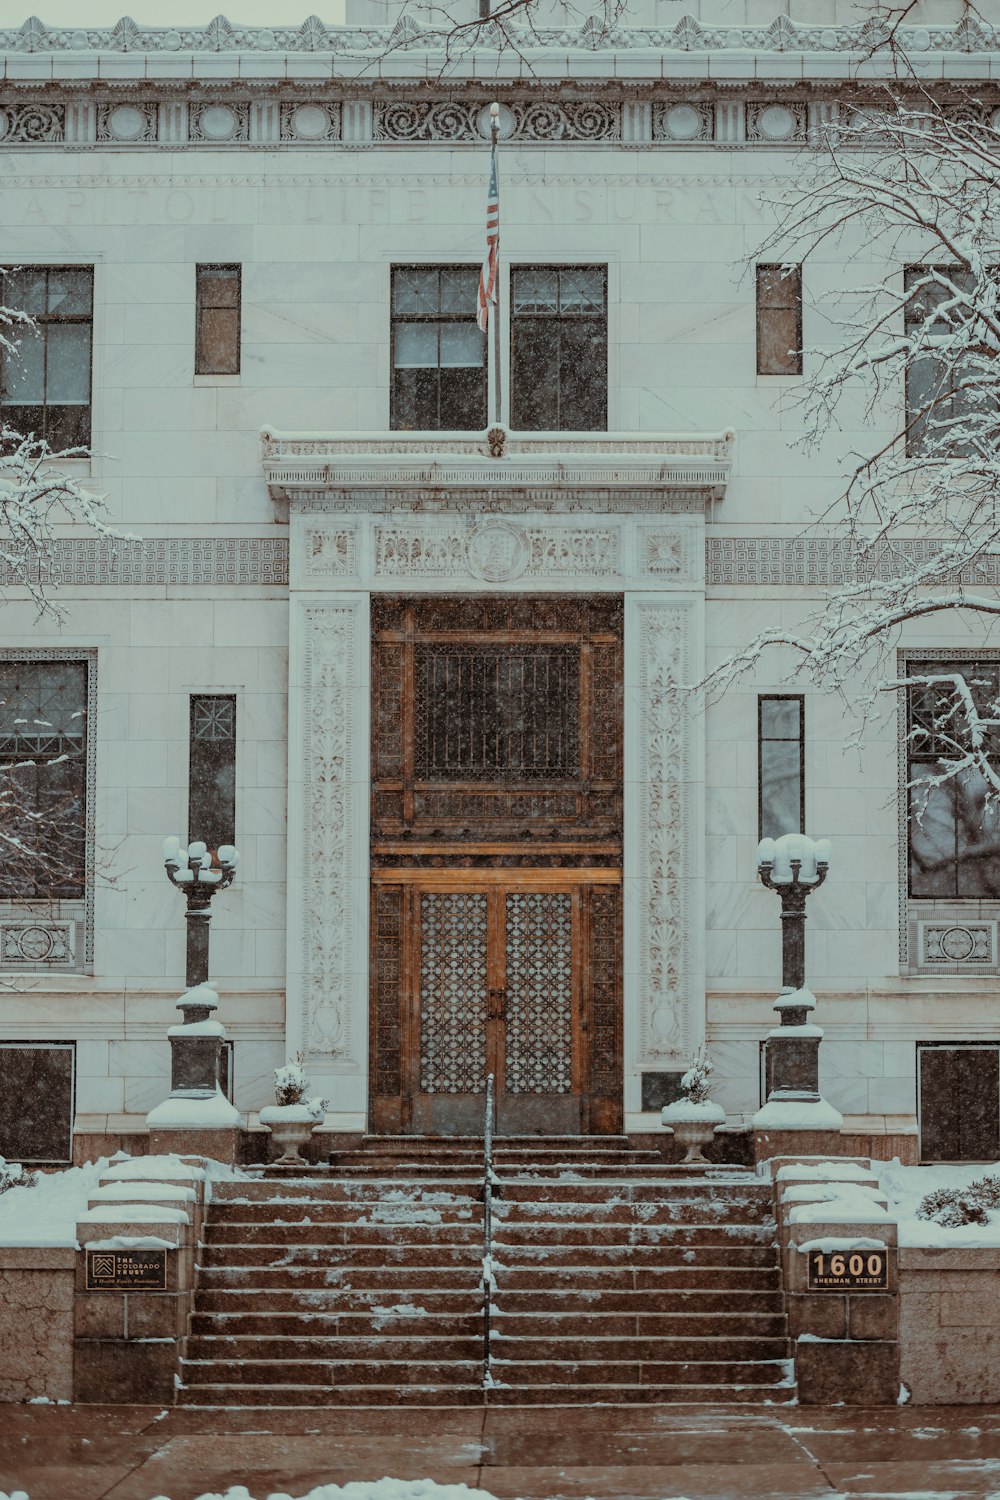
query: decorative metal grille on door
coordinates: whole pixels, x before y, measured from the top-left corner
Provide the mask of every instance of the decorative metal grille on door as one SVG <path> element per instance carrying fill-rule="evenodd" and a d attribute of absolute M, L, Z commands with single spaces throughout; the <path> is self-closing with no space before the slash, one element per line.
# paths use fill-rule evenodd
<path fill-rule="evenodd" d="M 572 1023 L 573 987 L 572 898 L 569 893 L 508 892 L 506 896 L 506 1011 L 505 1088 L 511 1094 L 572 1093 Z"/>
<path fill-rule="evenodd" d="M 427 1093 L 474 1093 L 483 1090 L 487 1069 L 487 899 L 486 893 L 423 893 L 420 899 L 420 1089 Z"/>

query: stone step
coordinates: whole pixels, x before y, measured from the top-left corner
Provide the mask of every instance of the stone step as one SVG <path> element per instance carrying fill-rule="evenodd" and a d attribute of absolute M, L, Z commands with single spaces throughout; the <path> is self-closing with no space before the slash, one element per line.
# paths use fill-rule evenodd
<path fill-rule="evenodd" d="M 453 1176 L 444 1176 L 436 1183 L 432 1177 L 402 1184 L 398 1178 L 373 1175 L 357 1179 L 327 1175 L 320 1169 L 308 1179 L 300 1176 L 219 1182 L 213 1185 L 213 1208 L 229 1203 L 258 1204 L 273 1202 L 284 1212 L 305 1201 L 314 1203 L 403 1204 L 440 1208 L 475 1203 L 482 1191 L 481 1173 L 466 1184 L 456 1184 Z M 752 1176 L 730 1181 L 695 1177 L 645 1176 L 634 1179 L 626 1172 L 602 1181 L 501 1178 L 500 1198 L 521 1201 L 579 1202 L 600 1207 L 649 1202 L 677 1204 L 702 1200 L 723 1204 L 771 1205 L 772 1188 Z"/>
<path fill-rule="evenodd" d="M 213 1334 L 192 1336 L 188 1341 L 187 1358 L 195 1362 L 236 1360 L 241 1363 L 256 1360 L 268 1362 L 303 1361 L 328 1362 L 342 1360 L 379 1362 L 384 1361 L 413 1361 L 421 1364 L 482 1361 L 484 1348 L 482 1327 L 477 1335 L 422 1337 L 416 1335 L 372 1334 L 357 1336 L 319 1336 L 237 1337 Z"/>
<path fill-rule="evenodd" d="M 550 1289 L 524 1289 L 503 1292 L 505 1312 L 538 1315 L 560 1312 L 586 1313 L 594 1311 L 599 1301 L 601 1313 L 626 1312 L 637 1315 L 659 1313 L 777 1313 L 785 1310 L 781 1290 L 767 1291 L 762 1290 L 746 1291 L 664 1288 L 604 1289 L 594 1296 L 596 1290 L 582 1287 Z"/>
<path fill-rule="evenodd" d="M 333 1361 L 346 1360 L 438 1362 L 475 1361 L 483 1356 L 482 1330 L 478 1334 L 459 1337 L 376 1334 L 364 1336 L 319 1335 L 301 1336 L 234 1336 L 223 1334 L 193 1335 L 188 1342 L 186 1359 L 196 1362 L 217 1361 Z M 494 1329 L 491 1344 L 494 1359 L 509 1365 L 523 1362 L 533 1367 L 546 1362 L 664 1362 L 674 1364 L 681 1362 L 775 1362 L 786 1358 L 788 1339 L 721 1336 L 705 1338 L 509 1336 Z"/>
<path fill-rule="evenodd" d="M 354 1244 L 291 1236 L 281 1244 L 273 1231 L 271 1240 L 217 1239 L 201 1246 L 198 1256 L 201 1265 L 259 1265 L 275 1267 L 285 1264 L 468 1264 L 482 1255 L 482 1232 L 462 1243 L 427 1242 L 397 1241 Z M 709 1269 L 726 1266 L 771 1269 L 777 1265 L 773 1246 L 735 1243 L 718 1246 L 688 1246 L 669 1243 L 638 1243 L 606 1240 L 586 1245 L 587 1260 L 593 1265 L 678 1266 Z M 558 1242 L 524 1244 L 505 1237 L 494 1241 L 493 1253 L 500 1262 L 528 1267 L 538 1264 L 576 1266 L 584 1247 Z"/>
<path fill-rule="evenodd" d="M 666 1341 L 675 1338 L 693 1338 L 708 1340 L 719 1337 L 786 1339 L 787 1321 L 783 1310 L 764 1312 L 719 1311 L 713 1312 L 566 1312 L 562 1311 L 516 1312 L 500 1310 L 493 1316 L 492 1329 L 502 1337 L 527 1337 L 543 1339 L 654 1337 Z"/>
<path fill-rule="evenodd" d="M 389 1383 L 399 1387 L 435 1385 L 471 1386 L 482 1370 L 481 1360 L 426 1361 L 381 1359 L 283 1360 L 246 1359 L 236 1365 L 228 1361 L 181 1359 L 180 1368 L 183 1385 L 224 1385 L 235 1388 L 241 1385 L 348 1386 Z M 784 1375 L 784 1361 L 634 1361 L 624 1360 L 508 1362 L 494 1355 L 490 1365 L 493 1378 L 499 1385 L 536 1386 L 675 1385 L 778 1384 Z"/>
<path fill-rule="evenodd" d="M 493 1138 L 494 1150 L 544 1149 L 587 1152 L 606 1150 L 629 1151 L 631 1139 L 625 1135 L 527 1135 L 495 1134 Z M 423 1150 L 442 1151 L 473 1151 L 482 1159 L 484 1148 L 484 1136 L 465 1136 L 365 1135 L 359 1141 L 359 1149 L 379 1154 L 386 1152 L 418 1153 Z"/>
<path fill-rule="evenodd" d="M 304 1313 L 292 1311 L 251 1313 L 215 1311 L 194 1313 L 191 1320 L 191 1337 L 250 1338 L 307 1338 L 324 1337 L 369 1338 L 388 1336 L 454 1339 L 473 1337 L 481 1343 L 483 1335 L 482 1307 L 478 1305 L 473 1311 L 436 1314 L 416 1308 L 408 1315 L 391 1306 L 365 1312 L 334 1312 Z"/>
<path fill-rule="evenodd" d="M 514 1388 L 496 1385 L 485 1394 L 480 1383 L 463 1388 L 442 1385 L 406 1386 L 387 1384 L 354 1386 L 197 1384 L 180 1388 L 177 1396 L 181 1405 L 218 1408 L 245 1407 L 262 1409 L 312 1407 L 464 1407 L 537 1405 L 541 1406 L 689 1404 L 696 1405 L 738 1404 L 777 1405 L 795 1402 L 795 1388 L 782 1382 L 729 1385 L 616 1385 L 579 1387 L 559 1385 Z"/>
<path fill-rule="evenodd" d="M 708 1188 L 699 1191 L 700 1185 L 686 1183 L 681 1186 L 652 1184 L 630 1179 L 611 1182 L 554 1180 L 544 1182 L 520 1179 L 503 1181 L 500 1198 L 503 1203 L 550 1203 L 565 1211 L 565 1204 L 585 1204 L 602 1218 L 601 1209 L 614 1209 L 636 1204 L 658 1204 L 679 1218 L 685 1218 L 694 1211 L 706 1212 L 727 1223 L 734 1213 L 741 1213 L 752 1219 L 770 1212 L 773 1199 L 769 1189 L 759 1192 L 747 1187 L 721 1194 Z"/>
<path fill-rule="evenodd" d="M 404 1238 L 408 1244 L 435 1244 L 458 1245 L 468 1243 L 482 1243 L 483 1233 L 481 1220 L 468 1219 L 447 1223 L 423 1223 L 404 1218 L 366 1223 L 340 1222 L 298 1222 L 278 1224 L 270 1220 L 260 1221 L 229 1219 L 219 1222 L 209 1222 L 205 1227 L 203 1239 L 207 1245 L 243 1244 L 282 1245 L 370 1246 Z"/>
<path fill-rule="evenodd" d="M 520 1236 L 537 1231 L 548 1237 L 565 1229 L 574 1233 L 571 1243 L 623 1242 L 627 1236 L 640 1234 L 649 1242 L 665 1247 L 669 1245 L 683 1248 L 696 1247 L 762 1246 L 772 1250 L 775 1234 L 773 1220 L 755 1224 L 688 1224 L 652 1219 L 637 1220 L 634 1215 L 592 1224 L 590 1237 L 580 1240 L 576 1238 L 578 1232 L 589 1227 L 575 1219 L 564 1222 L 557 1218 L 537 1219 L 520 1213 L 510 1216 L 505 1213 L 493 1221 L 493 1241 L 498 1244 L 504 1243 L 514 1246 L 524 1242 Z"/>
<path fill-rule="evenodd" d="M 514 1387 L 497 1384 L 488 1392 L 488 1405 L 493 1406 L 659 1405 L 676 1404 L 708 1405 L 731 1404 L 781 1405 L 795 1403 L 796 1388 L 782 1383 L 704 1384 L 669 1384 L 586 1386 L 543 1385 Z"/>
<path fill-rule="evenodd" d="M 514 1293 L 524 1290 L 573 1289 L 597 1292 L 601 1295 L 618 1290 L 654 1291 L 687 1290 L 741 1293 L 745 1291 L 765 1291 L 780 1288 L 780 1273 L 778 1267 L 766 1268 L 665 1266 L 659 1265 L 631 1266 L 564 1265 L 508 1266 L 495 1258 L 494 1270 L 501 1292 Z"/>
<path fill-rule="evenodd" d="M 181 1379 L 185 1385 L 208 1384 L 236 1388 L 241 1385 L 339 1386 L 389 1383 L 399 1386 L 427 1385 L 444 1386 L 469 1386 L 481 1381 L 482 1357 L 465 1360 L 419 1362 L 408 1360 L 245 1360 L 238 1364 L 225 1361 L 181 1359 L 180 1364 Z"/>
<path fill-rule="evenodd" d="M 471 1262 L 465 1266 L 365 1266 L 335 1265 L 328 1268 L 290 1265 L 280 1268 L 251 1266 L 203 1266 L 199 1273 L 199 1286 L 208 1289 L 245 1284 L 261 1289 L 305 1289 L 385 1290 L 393 1293 L 413 1289 L 446 1291 L 474 1287 L 481 1277 L 480 1262 Z"/>
<path fill-rule="evenodd" d="M 302 1311 L 297 1309 L 249 1311 L 228 1308 L 228 1302 L 221 1309 L 196 1312 L 192 1318 L 191 1335 L 241 1338 L 384 1337 L 483 1337 L 481 1300 L 469 1297 L 466 1310 L 427 1311 L 421 1304 L 404 1303 L 353 1311 Z M 785 1313 L 729 1311 L 701 1313 L 563 1312 L 520 1313 L 501 1310 L 494 1314 L 493 1328 L 501 1337 L 546 1339 L 654 1337 L 666 1341 L 673 1339 L 786 1339 Z M 213 1294 L 216 1301 L 241 1299 L 238 1294 Z M 413 1305 L 414 1309 L 409 1315 L 399 1310 Z"/>
<path fill-rule="evenodd" d="M 383 1289 L 364 1289 L 326 1288 L 321 1290 L 272 1288 L 206 1286 L 201 1281 L 196 1296 L 197 1313 L 211 1314 L 216 1312 L 266 1314 L 293 1313 L 300 1316 L 316 1316 L 323 1314 L 378 1316 L 375 1310 L 408 1305 L 432 1315 L 467 1315 L 482 1316 L 482 1292 L 478 1279 L 461 1290 L 420 1287 L 393 1290 L 391 1297 Z"/>
<path fill-rule="evenodd" d="M 482 1173 L 464 1190 L 450 1179 L 401 1185 L 398 1180 L 373 1178 L 365 1181 L 351 1181 L 333 1176 L 324 1168 L 317 1168 L 312 1176 L 303 1177 L 294 1169 L 295 1175 L 264 1177 L 213 1183 L 212 1211 L 221 1204 L 236 1202 L 247 1204 L 274 1202 L 286 1210 L 301 1201 L 363 1204 L 404 1202 L 439 1207 L 443 1205 L 474 1202 L 481 1187 Z"/>
<path fill-rule="evenodd" d="M 182 1387 L 178 1393 L 179 1403 L 186 1406 L 271 1408 L 280 1407 L 362 1407 L 381 1406 L 478 1407 L 485 1404 L 480 1371 L 474 1384 L 464 1387 L 451 1386 L 438 1383 L 411 1387 L 388 1384 L 351 1387 L 307 1384 L 303 1385 L 196 1384 Z"/>
<path fill-rule="evenodd" d="M 400 1265 L 445 1267 L 451 1265 L 468 1266 L 482 1261 L 482 1246 L 481 1242 L 462 1245 L 399 1243 L 395 1242 L 367 1245 L 351 1245 L 297 1244 L 284 1247 L 278 1245 L 210 1244 L 199 1248 L 198 1259 L 201 1266 L 259 1266 L 272 1269 L 284 1266 L 331 1266 L 352 1267 Z"/>

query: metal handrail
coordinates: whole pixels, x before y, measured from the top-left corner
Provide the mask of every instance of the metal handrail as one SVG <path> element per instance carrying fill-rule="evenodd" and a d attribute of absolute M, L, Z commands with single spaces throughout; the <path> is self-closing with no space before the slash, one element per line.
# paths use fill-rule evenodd
<path fill-rule="evenodd" d="M 483 1223 L 483 1260 L 482 1267 L 484 1334 L 483 1390 L 493 1385 L 490 1367 L 491 1343 L 491 1306 L 493 1283 L 492 1250 L 492 1203 L 494 1180 L 493 1164 L 494 1106 L 494 1075 L 489 1073 L 486 1083 L 486 1094 L 484 1136 Z"/>

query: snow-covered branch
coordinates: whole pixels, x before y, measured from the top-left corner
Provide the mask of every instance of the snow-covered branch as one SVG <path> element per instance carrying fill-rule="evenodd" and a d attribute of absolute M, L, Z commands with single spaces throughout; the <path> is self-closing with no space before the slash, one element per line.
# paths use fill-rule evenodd
<path fill-rule="evenodd" d="M 53 544 L 58 526 L 83 527 L 90 533 L 120 540 L 132 539 L 129 534 L 110 525 L 105 498 L 90 491 L 68 467 L 68 461 L 90 458 L 90 451 L 84 447 L 53 451 L 44 439 L 14 430 L 6 412 L 0 412 L 0 587 L 24 587 L 40 613 L 62 618 L 63 612 L 55 595 L 57 580 L 53 575 Z M 16 369 L 21 343 L 38 335 L 36 325 L 28 313 L 0 304 L 0 362 Z"/>
<path fill-rule="evenodd" d="M 817 445 L 845 424 L 872 432 L 871 446 L 848 455 L 844 486 L 836 500 L 814 519 L 824 535 L 842 542 L 848 582 L 830 590 L 798 628 L 766 630 L 713 669 L 704 685 L 715 694 L 746 675 L 775 647 L 791 653 L 793 673 L 846 696 L 862 684 L 861 722 L 887 691 L 933 692 L 934 778 L 980 777 L 990 799 L 1000 796 L 995 720 L 1000 710 L 954 672 L 900 681 L 887 661 L 907 624 L 949 612 L 990 624 L 1000 613 L 997 564 L 1000 557 L 1000 134 L 977 98 L 941 98 L 902 69 L 902 76 L 850 109 L 845 106 L 801 159 L 793 186 L 771 204 L 776 221 L 751 261 L 806 265 L 841 255 L 844 267 L 837 286 L 816 296 L 816 311 L 827 320 L 825 344 L 804 351 L 805 379 L 791 400 L 800 418 L 805 446 Z"/>

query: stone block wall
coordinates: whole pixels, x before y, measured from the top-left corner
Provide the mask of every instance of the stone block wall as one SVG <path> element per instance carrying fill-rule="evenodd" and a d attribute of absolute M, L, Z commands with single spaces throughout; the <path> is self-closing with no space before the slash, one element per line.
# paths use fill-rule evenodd
<path fill-rule="evenodd" d="M 76 1251 L 72 1248 L 0 1247 L 0 1401 L 21 1402 L 44 1396 L 54 1401 L 73 1399 L 73 1312 Z"/>
<path fill-rule="evenodd" d="M 900 1374 L 914 1405 L 992 1404 L 1000 1402 L 1000 1248 L 970 1248 L 950 1250 L 905 1247 L 899 1253 Z"/>

